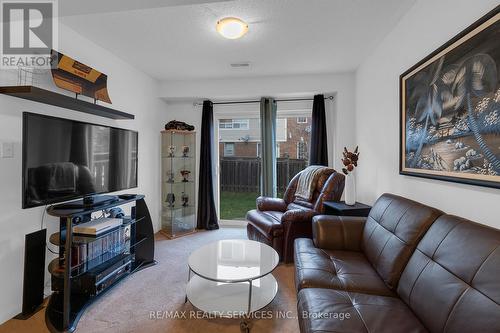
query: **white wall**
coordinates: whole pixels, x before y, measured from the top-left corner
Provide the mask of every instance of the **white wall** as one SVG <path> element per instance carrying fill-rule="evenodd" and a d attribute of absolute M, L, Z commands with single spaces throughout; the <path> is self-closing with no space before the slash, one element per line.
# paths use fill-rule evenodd
<path fill-rule="evenodd" d="M 152 125 L 157 121 L 159 112 L 163 110 L 165 103 L 158 97 L 158 83 L 101 48 L 60 24 L 60 33 L 59 50 L 109 75 L 108 87 L 114 108 L 136 115 L 136 120 L 123 120 L 117 121 L 19 99 L 0 94 L 0 142 L 15 142 L 15 157 L 10 159 L 0 159 L 0 296 L 0 323 L 21 312 L 22 298 L 24 248 L 24 235 L 40 229 L 43 207 L 21 210 L 22 144 L 22 111 L 29 111 L 96 123 L 137 130 L 139 134 L 139 188 L 123 192 L 144 193 L 157 231 L 160 213 L 159 201 L 160 191 L 159 174 L 160 157 L 159 153 L 160 147 L 159 131 Z M 48 228 L 49 234 L 58 228 L 58 220 L 45 216 L 44 223 Z M 0 78 L 7 78 L 9 74 L 2 70 Z"/>
<path fill-rule="evenodd" d="M 375 50 L 362 64 L 356 74 L 356 139 L 361 151 L 357 180 L 359 200 L 372 204 L 383 192 L 393 192 L 437 207 L 449 213 L 456 214 L 486 224 L 500 228 L 500 190 L 404 176 L 398 175 L 399 151 L 399 75 L 498 5 L 498 0 L 471 1 L 467 0 L 419 0 L 408 12 Z"/>
<path fill-rule="evenodd" d="M 327 126 L 329 142 L 329 164 L 338 170 L 341 170 L 340 153 L 344 146 L 351 146 L 355 143 L 354 124 L 354 90 L 355 86 L 354 73 L 342 73 L 340 74 L 284 76 L 277 76 L 246 78 L 178 81 L 164 81 L 159 94 L 169 102 L 167 109 L 160 117 L 158 123 L 158 129 L 170 120 L 184 121 L 195 126 L 200 134 L 201 118 L 201 106 L 194 106 L 192 102 L 199 102 L 205 99 L 209 99 L 213 101 L 258 100 L 263 96 L 270 96 L 276 98 L 287 98 L 310 97 L 319 93 L 335 95 L 334 101 L 326 101 Z M 255 105 L 244 104 L 240 106 L 243 111 L 256 112 Z M 228 112 L 228 106 L 216 106 L 214 108 L 214 113 L 221 112 Z M 215 190 L 216 202 L 219 195 L 217 181 L 216 179 Z M 199 157 L 200 138 L 198 133 L 197 151 Z M 231 112 L 238 108 L 237 106 L 230 106 Z M 217 153 L 218 145 L 216 145 L 214 154 Z M 285 110 L 290 106 L 282 105 Z M 215 203 L 218 209 L 218 202 Z"/>
<path fill-rule="evenodd" d="M 355 84 L 354 73 L 342 73 L 338 74 L 257 77 L 228 79 L 197 80 L 183 81 L 167 81 L 163 82 L 160 93 L 162 97 L 172 102 L 158 125 L 162 125 L 165 121 L 175 119 L 182 121 L 201 122 L 201 108 L 193 107 L 193 101 L 199 101 L 205 99 L 209 99 L 213 101 L 259 99 L 263 96 L 268 96 L 279 98 L 311 97 L 317 93 L 333 94 L 336 99 L 332 102 L 326 101 L 329 142 L 329 161 L 332 166 L 339 169 L 341 164 L 339 155 L 344 146 L 351 146 L 355 144 L 354 123 L 354 110 Z"/>

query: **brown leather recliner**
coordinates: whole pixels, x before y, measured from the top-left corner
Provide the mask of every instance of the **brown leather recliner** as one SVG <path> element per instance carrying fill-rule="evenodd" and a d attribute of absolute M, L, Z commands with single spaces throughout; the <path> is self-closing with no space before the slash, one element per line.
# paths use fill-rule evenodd
<path fill-rule="evenodd" d="M 313 220 L 313 239 L 297 239 L 295 248 L 299 322 L 301 333 L 353 332 L 394 333 L 442 333 L 453 333 L 500 332 L 500 231 L 459 217 L 445 214 L 438 210 L 398 196 L 385 194 L 375 204 L 368 218 L 328 216 L 316 216 Z"/>
<path fill-rule="evenodd" d="M 257 209 L 249 211 L 246 217 L 248 221 L 247 228 L 247 234 L 249 239 L 259 241 L 269 245 L 274 248 L 285 262 L 293 262 L 293 258 L 294 254 L 293 249 L 295 238 L 312 237 L 312 227 L 311 229 L 312 218 L 316 215 L 324 213 L 323 201 L 336 201 L 340 200 L 344 187 L 345 178 L 343 174 L 338 173 L 334 169 L 328 168 L 323 171 L 318 177 L 314 192 L 310 201 L 306 201 L 296 198 L 295 194 L 299 178 L 301 173 L 298 173 L 290 182 L 285 192 L 283 199 L 277 198 L 261 197 L 257 198 Z"/>

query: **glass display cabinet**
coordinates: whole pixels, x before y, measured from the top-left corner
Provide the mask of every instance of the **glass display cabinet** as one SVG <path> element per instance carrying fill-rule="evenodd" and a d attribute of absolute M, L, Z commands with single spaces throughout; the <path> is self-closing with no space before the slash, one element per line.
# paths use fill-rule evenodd
<path fill-rule="evenodd" d="M 174 238 L 195 232 L 196 228 L 195 182 L 196 176 L 196 132 L 192 131 L 167 130 L 162 132 L 162 221 L 161 232 L 169 238 Z"/>

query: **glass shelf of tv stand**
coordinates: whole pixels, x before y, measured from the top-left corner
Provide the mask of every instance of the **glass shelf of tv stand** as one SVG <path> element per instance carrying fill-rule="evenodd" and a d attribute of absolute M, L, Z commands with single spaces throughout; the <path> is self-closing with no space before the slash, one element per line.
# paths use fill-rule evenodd
<path fill-rule="evenodd" d="M 73 234 L 73 243 L 90 243 L 98 240 L 103 237 L 107 236 L 111 232 L 116 231 L 117 229 L 125 226 L 129 226 L 143 221 L 146 217 L 142 217 L 138 219 L 131 219 L 129 216 L 127 222 L 117 227 L 97 236 L 85 235 L 77 234 Z M 61 247 L 65 245 L 60 241 L 60 232 L 54 232 L 49 238 L 49 242 L 54 245 Z"/>
<path fill-rule="evenodd" d="M 138 245 L 145 241 L 148 237 L 142 237 L 129 246 L 122 246 L 122 248 L 115 252 L 111 251 L 105 253 L 90 260 L 86 260 L 78 265 L 72 266 L 71 271 L 71 278 L 75 278 L 80 276 L 88 272 L 89 270 L 97 268 L 102 265 L 108 267 L 118 260 L 119 260 L 129 255 L 131 250 Z M 55 258 L 49 264 L 48 269 L 51 274 L 59 278 L 63 278 L 65 266 L 65 259 Z"/>

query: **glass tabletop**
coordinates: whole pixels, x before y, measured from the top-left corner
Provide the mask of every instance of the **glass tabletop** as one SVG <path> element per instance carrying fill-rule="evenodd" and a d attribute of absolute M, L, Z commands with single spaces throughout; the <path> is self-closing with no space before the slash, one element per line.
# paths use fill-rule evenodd
<path fill-rule="evenodd" d="M 238 282 L 257 279 L 266 275 L 273 271 L 279 262 L 279 255 L 273 248 L 265 244 L 259 242 L 248 240 L 238 239 L 236 240 L 221 240 L 204 246 L 198 249 L 191 254 L 188 261 L 190 269 L 196 274 L 204 278 L 215 281 L 224 282 Z"/>

